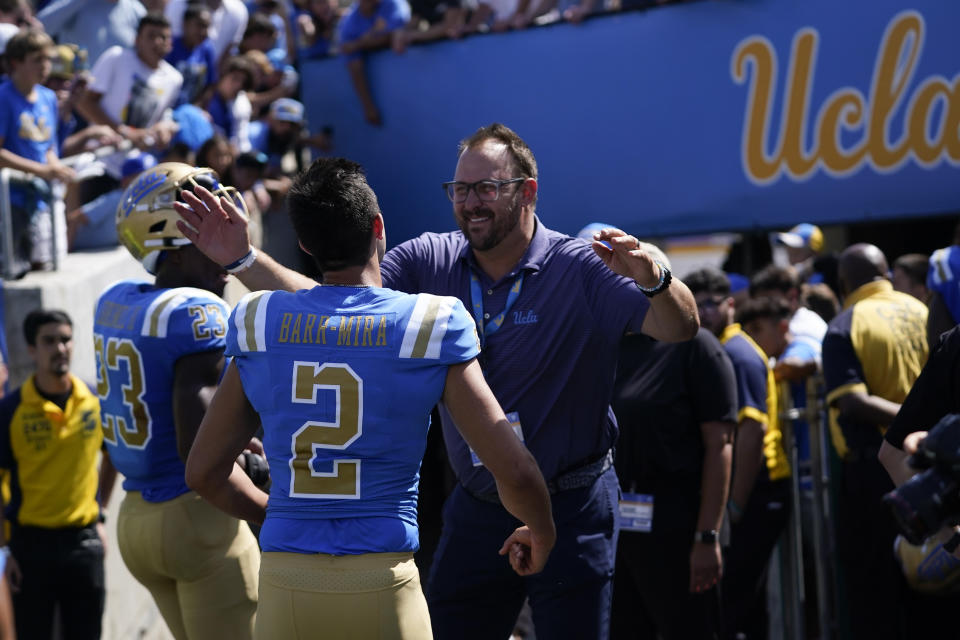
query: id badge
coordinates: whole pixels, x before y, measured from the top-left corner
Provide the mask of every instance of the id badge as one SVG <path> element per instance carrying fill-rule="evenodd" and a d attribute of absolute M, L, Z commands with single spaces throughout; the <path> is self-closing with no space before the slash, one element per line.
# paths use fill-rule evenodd
<path fill-rule="evenodd" d="M 522 442 L 524 442 L 524 438 L 520 421 L 519 416 L 517 412 L 511 412 L 506 414 L 506 418 L 518 438 Z M 472 465 L 475 467 L 483 466 L 483 464 L 473 449 L 469 449 Z"/>
<path fill-rule="evenodd" d="M 654 509 L 654 495 L 630 493 L 624 492 L 619 505 L 621 520 L 621 531 L 650 532 L 652 528 Z"/>

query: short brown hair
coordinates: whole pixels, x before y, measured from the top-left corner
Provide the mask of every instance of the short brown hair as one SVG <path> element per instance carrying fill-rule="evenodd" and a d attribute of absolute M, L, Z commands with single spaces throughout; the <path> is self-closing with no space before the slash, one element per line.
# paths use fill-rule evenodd
<path fill-rule="evenodd" d="M 14 35 L 7 44 L 5 54 L 8 61 L 22 61 L 29 55 L 38 51 L 43 51 L 51 49 L 55 46 L 53 41 L 47 33 L 37 28 L 28 28 L 21 31 Z"/>
<path fill-rule="evenodd" d="M 458 148 L 458 158 L 465 151 L 488 140 L 494 140 L 507 146 L 511 156 L 516 164 L 521 176 L 535 179 L 539 178 L 536 161 L 530 147 L 515 132 L 503 124 L 495 122 L 490 125 L 482 127 L 469 137 L 461 141 Z"/>
<path fill-rule="evenodd" d="M 795 270 L 789 267 L 770 264 L 754 275 L 751 279 L 749 288 L 751 296 L 757 296 L 766 291 L 778 291 L 784 294 L 788 294 L 793 289 L 799 289 L 799 282 Z"/>
<path fill-rule="evenodd" d="M 751 298 L 747 300 L 736 309 L 736 321 L 744 326 L 757 320 L 766 319 L 778 321 L 788 319 L 791 315 L 788 303 L 780 298 L 761 296 L 762 297 Z"/>

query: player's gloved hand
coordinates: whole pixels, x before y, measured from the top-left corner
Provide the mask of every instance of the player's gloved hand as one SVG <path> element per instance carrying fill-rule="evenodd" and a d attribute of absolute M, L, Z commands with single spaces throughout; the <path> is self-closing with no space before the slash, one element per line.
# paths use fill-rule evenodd
<path fill-rule="evenodd" d="M 265 455 L 262 443 L 258 438 L 253 437 L 243 451 L 237 458 L 237 463 L 256 486 L 261 489 L 265 490 L 269 487 L 270 481 L 269 465 Z"/>

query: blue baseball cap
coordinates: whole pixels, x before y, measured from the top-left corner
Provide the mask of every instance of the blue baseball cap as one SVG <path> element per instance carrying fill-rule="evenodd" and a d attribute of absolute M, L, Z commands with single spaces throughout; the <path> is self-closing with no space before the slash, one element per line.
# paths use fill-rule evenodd
<path fill-rule="evenodd" d="M 270 115 L 277 120 L 288 122 L 301 125 L 304 124 L 305 111 L 304 106 L 301 102 L 290 98 L 279 98 L 272 103 L 270 110 Z"/>
<path fill-rule="evenodd" d="M 141 153 L 128 157 L 123 163 L 121 167 L 121 177 L 124 178 L 136 175 L 155 166 L 157 162 L 156 158 L 152 155 L 148 153 Z"/>
<path fill-rule="evenodd" d="M 821 229 L 815 225 L 807 223 L 802 223 L 795 226 L 787 232 L 776 233 L 774 237 L 779 243 L 792 248 L 808 248 L 818 254 L 823 248 L 824 241 Z"/>

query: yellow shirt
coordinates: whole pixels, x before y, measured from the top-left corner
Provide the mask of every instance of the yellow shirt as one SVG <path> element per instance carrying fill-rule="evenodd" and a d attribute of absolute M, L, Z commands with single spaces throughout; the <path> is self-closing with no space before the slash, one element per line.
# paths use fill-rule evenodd
<path fill-rule="evenodd" d="M 844 459 L 852 451 L 865 451 L 867 455 L 873 455 L 879 446 L 884 426 L 857 424 L 848 419 L 843 419 L 835 405 L 836 400 L 848 394 L 857 392 L 875 395 L 899 404 L 905 399 L 928 357 L 926 335 L 927 307 L 912 296 L 895 291 L 888 280 L 876 280 L 858 288 L 845 299 L 844 310 L 830 322 L 823 344 L 823 363 L 827 394 L 831 438 L 839 455 Z"/>
<path fill-rule="evenodd" d="M 71 375 L 73 387 L 64 410 L 40 395 L 32 377 L 19 389 L 0 402 L 0 466 L 11 471 L 11 499 L 6 508 L 6 517 L 22 525 L 54 528 L 86 526 L 96 521 L 99 513 L 98 492 L 98 460 L 103 440 L 99 400 L 81 380 Z"/>

